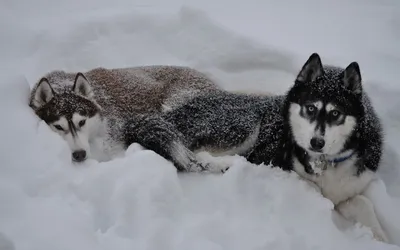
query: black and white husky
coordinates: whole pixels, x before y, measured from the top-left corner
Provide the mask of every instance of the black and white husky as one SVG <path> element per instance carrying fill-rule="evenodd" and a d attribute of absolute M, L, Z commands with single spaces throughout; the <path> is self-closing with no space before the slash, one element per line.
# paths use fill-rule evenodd
<path fill-rule="evenodd" d="M 214 155 L 242 155 L 249 161 L 256 164 L 265 163 L 280 167 L 285 170 L 293 170 L 320 190 L 323 195 L 334 203 L 338 211 L 345 217 L 359 222 L 371 228 L 376 238 L 387 242 L 387 238 L 375 215 L 373 204 L 362 193 L 374 177 L 380 163 L 382 143 L 382 135 L 380 122 L 362 86 L 360 69 L 357 62 L 350 63 L 345 69 L 331 66 L 323 66 L 319 55 L 314 53 L 309 58 L 300 71 L 293 86 L 285 96 L 264 96 L 232 93 L 221 90 L 201 94 L 179 106 L 160 115 L 137 117 L 127 124 L 125 133 L 127 146 L 133 142 L 137 142 L 161 155 L 174 163 L 178 169 L 187 170 L 196 151 L 207 151 Z"/>
<path fill-rule="evenodd" d="M 314 184 L 321 193 L 335 204 L 336 208 L 345 218 L 357 221 L 371 229 L 377 239 L 387 242 L 388 240 L 375 214 L 373 204 L 363 193 L 374 178 L 381 159 L 383 138 L 381 125 L 367 94 L 363 90 L 360 69 L 357 62 L 353 62 L 344 69 L 328 66 L 323 66 L 320 58 L 317 54 L 313 54 L 304 65 L 297 77 L 295 83 L 286 96 L 282 111 L 284 123 L 279 150 L 272 163 L 283 168 L 296 171 L 300 176 Z"/>

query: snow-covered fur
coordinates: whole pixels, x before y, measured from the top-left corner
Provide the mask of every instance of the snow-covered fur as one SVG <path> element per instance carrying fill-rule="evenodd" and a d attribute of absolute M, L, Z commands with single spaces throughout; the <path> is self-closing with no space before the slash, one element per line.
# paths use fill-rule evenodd
<path fill-rule="evenodd" d="M 367 95 L 362 89 L 360 68 L 356 62 L 351 63 L 346 69 L 322 65 L 319 55 L 315 53 L 307 61 L 298 75 L 294 85 L 285 96 L 266 96 L 232 93 L 222 90 L 201 94 L 174 109 L 158 115 L 137 117 L 127 124 L 125 132 L 128 145 L 133 142 L 137 142 L 172 161 L 178 169 L 189 170 L 196 151 L 204 150 L 216 155 L 236 154 L 244 156 L 251 162 L 257 164 L 266 163 L 289 171 L 294 170 L 320 190 L 324 196 L 332 201 L 346 218 L 356 220 L 372 229 L 377 238 L 386 241 L 387 239 L 373 211 L 373 205 L 362 193 L 373 178 L 380 162 L 382 142 L 381 126 Z M 360 215 L 356 211 L 365 213 Z"/>
<path fill-rule="evenodd" d="M 319 55 L 314 53 L 309 58 L 297 76 L 295 83 L 286 96 L 282 111 L 284 118 L 283 131 L 276 156 L 273 160 L 273 165 L 282 167 L 284 169 L 296 171 L 302 177 L 314 184 L 326 198 L 330 199 L 336 206 L 337 210 L 345 217 L 359 222 L 371 228 L 376 238 L 384 241 L 388 240 L 375 214 L 372 202 L 362 194 L 374 178 L 381 159 L 383 138 L 381 125 L 368 96 L 363 90 L 360 69 L 357 62 L 350 63 L 345 69 L 329 66 L 323 66 Z"/>
<path fill-rule="evenodd" d="M 31 92 L 30 105 L 37 115 L 49 125 L 52 130 L 64 138 L 68 143 L 72 152 L 72 161 L 81 162 L 88 158 L 94 158 L 101 161 L 108 160 L 126 148 L 123 130 L 125 124 L 132 116 L 145 113 L 154 114 L 166 109 L 170 109 L 183 103 L 204 91 L 211 92 L 219 87 L 212 80 L 202 73 L 190 68 L 175 66 L 144 66 L 140 67 L 114 69 L 96 68 L 84 73 L 76 73 L 60 71 L 53 71 L 47 74 L 38 81 Z"/>
<path fill-rule="evenodd" d="M 182 105 L 172 110 L 159 115 L 137 117 L 127 124 L 126 131 L 127 146 L 134 142 L 138 142 L 143 146 L 152 150 L 173 162 L 178 169 L 187 170 L 191 169 L 190 163 L 196 151 L 207 151 L 213 155 L 222 155 L 231 154 L 248 155 L 261 144 L 267 144 L 271 147 L 269 157 L 271 158 L 279 140 L 278 132 L 282 127 L 282 121 L 279 117 L 284 96 L 262 96 L 232 93 L 222 90 L 209 93 L 201 94 Z"/>

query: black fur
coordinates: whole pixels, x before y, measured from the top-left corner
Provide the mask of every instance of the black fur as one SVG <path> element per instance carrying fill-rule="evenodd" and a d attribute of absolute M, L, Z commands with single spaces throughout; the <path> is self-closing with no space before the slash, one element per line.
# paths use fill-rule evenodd
<path fill-rule="evenodd" d="M 283 102 L 283 96 L 265 97 L 253 96 L 242 94 L 235 94 L 224 91 L 219 91 L 199 96 L 177 108 L 160 116 L 147 116 L 135 117 L 127 125 L 126 136 L 126 147 L 135 141 L 145 147 L 150 149 L 172 161 L 178 169 L 182 169 L 179 163 L 175 161 L 169 150 L 170 146 L 173 142 L 179 141 L 190 151 L 195 151 L 203 147 L 221 150 L 228 150 L 243 143 L 255 130 L 258 125 L 260 126 L 260 132 L 256 143 L 254 147 L 245 152 L 245 156 L 251 155 L 253 151 L 267 147 L 267 150 L 263 150 L 259 155 L 271 159 L 271 158 L 279 140 L 276 131 L 279 131 L 282 123 L 280 112 L 280 108 Z"/>
<path fill-rule="evenodd" d="M 61 95 L 54 93 L 54 97 L 47 103 L 36 110 L 36 114 L 43 120 L 48 124 L 50 124 L 58 120 L 60 116 L 65 116 L 67 120 L 71 120 L 74 113 L 78 113 L 82 116 L 91 117 L 101 112 L 99 108 L 90 101 L 89 100 L 75 94 L 71 91 L 70 93 L 64 93 Z"/>
<path fill-rule="evenodd" d="M 194 166 L 204 170 L 207 166 L 197 162 L 193 153 L 188 150 L 184 152 L 189 161 L 189 165 L 185 166 L 175 158 L 176 156 L 173 151 L 175 143 L 183 145 L 187 145 L 185 138 L 181 132 L 176 129 L 174 125 L 158 115 L 138 115 L 128 123 L 124 126 L 125 144 L 126 147 L 135 142 L 139 143 L 144 147 L 152 150 L 168 160 L 174 163 L 178 171 L 187 171 Z"/>
<path fill-rule="evenodd" d="M 341 151 L 343 152 L 351 148 L 356 151 L 358 158 L 356 165 L 358 175 L 367 169 L 373 171 L 377 170 L 380 162 L 382 149 L 382 131 L 380 122 L 366 93 L 361 91 L 361 76 L 358 64 L 354 61 L 345 69 L 327 66 L 323 68 L 320 75 L 312 81 L 306 82 L 296 80 L 295 84 L 290 90 L 284 103 L 282 111 L 284 118 L 284 135 L 281 140 L 278 152 L 273 161 L 274 166 L 280 166 L 285 169 L 293 169 L 293 165 L 292 160 L 295 155 L 303 166 L 308 174 L 313 172 L 308 162 L 309 154 L 294 141 L 289 122 L 289 107 L 291 103 L 297 103 L 303 106 L 306 101 L 323 100 L 327 102 L 335 103 L 341 109 L 344 114 L 350 115 L 356 117 L 357 121 L 357 126 Z"/>
<path fill-rule="evenodd" d="M 179 107 L 158 117 L 136 117 L 126 125 L 126 145 L 137 142 L 172 161 L 178 169 L 185 169 L 175 161 L 170 152 L 171 144 L 177 141 L 183 144 L 188 150 L 192 151 L 205 147 L 222 151 L 231 149 L 241 144 L 254 132 L 256 127 L 260 125 L 260 130 L 255 146 L 242 154 L 251 162 L 257 164 L 266 163 L 289 171 L 293 169 L 292 159 L 295 155 L 303 165 L 307 173 L 313 174 L 309 161 L 309 154 L 296 143 L 293 138 L 288 116 L 289 105 L 294 102 L 303 105 L 308 101 L 319 100 L 329 101 L 338 105 L 343 113 L 357 118 L 357 127 L 348 140 L 343 150 L 354 149 L 360 159 L 357 163 L 358 173 L 362 173 L 366 168 L 373 171 L 377 170 L 381 156 L 382 139 L 380 122 L 376 115 L 366 94 L 361 91 L 361 75 L 357 63 L 352 63 L 345 69 L 327 66 L 323 67 L 318 54 L 313 54 L 303 67 L 293 86 L 285 96 L 256 96 L 230 93 L 225 91 L 218 91 L 196 97 Z"/>

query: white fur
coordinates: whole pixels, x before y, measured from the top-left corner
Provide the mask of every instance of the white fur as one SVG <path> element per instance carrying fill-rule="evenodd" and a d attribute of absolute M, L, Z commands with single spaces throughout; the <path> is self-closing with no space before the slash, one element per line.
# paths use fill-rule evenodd
<path fill-rule="evenodd" d="M 389 243 L 387 236 L 382 228 L 375 211 L 373 203 L 366 197 L 362 195 L 356 195 L 348 200 L 340 203 L 336 206 L 336 210 L 345 218 L 350 221 L 357 222 L 371 229 L 375 239 L 385 242 Z"/>
<path fill-rule="evenodd" d="M 325 130 L 325 134 L 324 138 L 325 142 L 325 146 L 323 150 L 324 155 L 325 154 L 336 154 L 341 151 L 346 141 L 351 134 L 352 132 L 355 128 L 356 124 L 356 120 L 354 117 L 350 116 L 346 116 L 344 123 L 341 125 L 336 126 L 336 125 L 331 126 L 327 126 Z"/>
<path fill-rule="evenodd" d="M 366 197 L 374 204 L 374 210 L 384 231 L 385 231 L 390 243 L 400 246 L 400 218 L 398 215 L 398 210 L 399 201 L 391 197 L 387 192 L 386 187 L 383 181 L 379 178 L 375 178 L 367 187 L 363 194 Z"/>
<path fill-rule="evenodd" d="M 182 143 L 174 141 L 172 144 L 171 149 L 171 155 L 175 160 L 177 162 L 182 166 L 186 166 L 188 167 L 187 171 L 193 171 L 197 172 L 201 169 L 191 169 L 191 164 L 195 159 L 195 157 L 193 153 L 185 147 Z"/>
<path fill-rule="evenodd" d="M 77 129 L 76 136 L 72 136 L 72 134 L 69 130 L 68 123 L 67 119 L 63 116 L 57 121 L 51 124 L 52 130 L 60 135 L 67 143 L 72 153 L 79 150 L 83 150 L 86 151 L 86 157 L 90 159 L 91 153 L 90 141 L 96 137 L 99 132 L 100 126 L 102 122 L 100 116 L 96 115 L 92 117 L 85 117 L 78 114 L 73 114 L 72 121 Z M 79 127 L 79 122 L 82 120 L 86 120 L 85 126 Z M 55 125 L 60 125 L 65 131 L 61 131 L 55 128 Z"/>
<path fill-rule="evenodd" d="M 289 113 L 290 123 L 294 138 L 297 143 L 302 147 L 307 150 L 310 146 L 310 142 L 311 138 L 315 136 L 315 132 L 316 122 L 312 123 L 307 119 L 300 116 L 301 106 L 298 104 L 292 103 L 289 109 Z"/>
<path fill-rule="evenodd" d="M 303 148 L 312 154 L 309 150 L 310 146 L 310 142 L 313 137 L 319 137 L 325 140 L 325 145 L 322 150 L 322 154 L 326 154 L 333 155 L 338 154 L 343 147 L 347 139 L 350 135 L 354 129 L 356 125 L 356 119 L 351 116 L 346 116 L 345 122 L 341 125 L 326 126 L 324 136 L 322 137 L 320 132 L 315 130 L 316 126 L 316 122 L 310 122 L 310 120 L 300 115 L 301 108 L 300 104 L 292 103 L 289 109 L 290 122 L 294 137 L 297 143 Z M 327 108 L 332 109 L 332 105 L 327 104 Z"/>
<path fill-rule="evenodd" d="M 318 101 L 314 103 L 314 106 L 319 110 L 321 110 L 323 106 L 323 103 L 320 101 Z"/>
<path fill-rule="evenodd" d="M 173 142 L 171 148 L 171 154 L 173 158 L 183 166 L 186 166 L 186 171 L 192 172 L 196 172 L 203 171 L 199 164 L 206 168 L 206 171 L 213 173 L 219 173 L 224 172 L 227 168 L 231 166 L 232 162 L 230 161 L 226 162 L 223 164 L 213 156 L 207 152 L 203 152 L 195 154 L 187 148 L 180 142 Z"/>
<path fill-rule="evenodd" d="M 302 177 L 308 181 L 321 192 L 324 197 L 332 201 L 335 205 L 336 210 L 347 220 L 358 222 L 363 225 L 370 228 L 373 233 L 375 238 L 381 241 L 388 242 L 388 239 L 381 226 L 377 216 L 375 213 L 373 204 L 369 199 L 362 195 L 364 191 L 374 178 L 374 173 L 369 169 L 357 176 L 357 169 L 354 165 L 357 159 L 356 155 L 340 163 L 328 163 L 327 159 L 331 160 L 335 158 L 346 156 L 352 153 L 350 151 L 339 154 L 356 124 L 355 118 L 351 116 L 346 116 L 345 121 L 342 125 L 326 126 L 324 135 L 325 145 L 321 154 L 313 152 L 309 150 L 311 138 L 322 135 L 315 130 L 316 123 L 312 123 L 306 118 L 300 116 L 301 106 L 293 103 L 289 109 L 290 121 L 294 137 L 297 143 L 307 151 L 311 157 L 310 165 L 313 167 L 315 174 L 311 175 L 305 172 L 304 167 L 297 158 L 293 159 L 293 166 L 295 171 Z M 325 108 L 327 112 L 337 109 L 333 104 L 327 104 Z M 324 159 L 320 160 L 323 154 Z M 314 105 L 319 108 L 316 104 Z"/>
<path fill-rule="evenodd" d="M 326 170 L 322 171 L 317 175 L 310 175 L 304 171 L 304 168 L 296 158 L 294 160 L 294 170 L 302 177 L 308 181 L 321 192 L 324 197 L 332 201 L 335 205 L 336 210 L 345 218 L 348 220 L 357 222 L 371 229 L 375 238 L 381 241 L 388 242 L 388 239 L 382 228 L 374 209 L 373 203 L 369 199 L 362 195 L 363 193 L 374 178 L 374 173 L 368 169 L 359 176 L 355 175 L 357 170 L 354 166 L 356 160 L 356 156 L 353 157 L 343 162 L 337 163 L 335 167 L 329 163 Z"/>
<path fill-rule="evenodd" d="M 337 109 L 336 108 L 333 104 L 329 103 L 326 105 L 326 110 L 328 114 L 330 111 Z"/>
<path fill-rule="evenodd" d="M 300 176 L 315 183 L 320 188 L 323 195 L 332 201 L 335 205 L 350 198 L 362 193 L 363 191 L 373 178 L 375 174 L 371 171 L 367 170 L 357 177 L 356 173 L 357 169 L 353 166 L 356 160 L 356 156 L 353 157 L 343 162 L 335 164 L 337 166 L 330 166 L 330 162 L 325 164 L 329 164 L 326 170 L 322 171 L 320 175 L 310 175 L 304 171 L 304 166 L 295 158 L 293 163 L 294 169 Z"/>

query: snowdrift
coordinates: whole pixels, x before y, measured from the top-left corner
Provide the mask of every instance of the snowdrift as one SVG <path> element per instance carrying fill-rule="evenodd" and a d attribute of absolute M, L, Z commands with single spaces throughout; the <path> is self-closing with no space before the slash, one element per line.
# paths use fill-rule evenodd
<path fill-rule="evenodd" d="M 29 86 L 46 72 L 54 69 L 85 70 L 98 66 L 113 67 L 153 64 L 171 64 L 192 66 L 209 73 L 226 88 L 232 90 L 283 92 L 291 85 L 298 66 L 303 64 L 305 49 L 298 55 L 281 48 L 278 41 L 271 39 L 269 44 L 244 31 L 233 32 L 235 26 L 226 27 L 232 13 L 236 13 L 239 9 L 228 13 L 226 18 L 219 16 L 217 23 L 203 12 L 190 8 L 177 9 L 182 4 L 178 1 L 167 5 L 154 1 L 147 5 L 133 4 L 122 1 L 97 1 L 94 9 L 91 1 L 80 4 L 72 1 L 55 3 L 44 0 L 23 3 L 7 2 L 0 12 L 0 30 L 4 39 L 1 51 L 0 114 L 2 118 L 0 125 L 1 136 L 0 193 L 0 249 L 32 250 L 79 249 L 172 249 L 205 249 L 214 250 L 230 249 L 400 249 L 374 241 L 370 230 L 361 226 L 342 223 L 337 226 L 333 221 L 340 221 L 332 211 L 333 205 L 296 176 L 279 170 L 250 164 L 238 156 L 232 158 L 234 163 L 225 175 L 201 174 L 177 174 L 173 165 L 154 153 L 135 144 L 130 147 L 123 158 L 101 163 L 91 160 L 81 165 L 71 165 L 68 146 L 33 114 L 28 105 Z M 372 97 L 383 117 L 389 137 L 381 174 L 390 194 L 400 196 L 399 179 L 399 150 L 393 146 L 399 136 L 398 127 L 400 118 L 397 111 L 400 106 L 396 96 L 400 91 L 395 89 L 386 90 L 377 84 L 366 87 L 373 91 Z M 210 9 L 211 3 L 191 3 L 202 9 Z M 38 6 L 45 9 L 41 13 L 30 10 Z M 381 199 L 382 207 L 389 201 Z M 16 11 L 20 13 L 20 19 L 15 16 Z M 265 17 L 266 22 L 274 22 Z"/>

